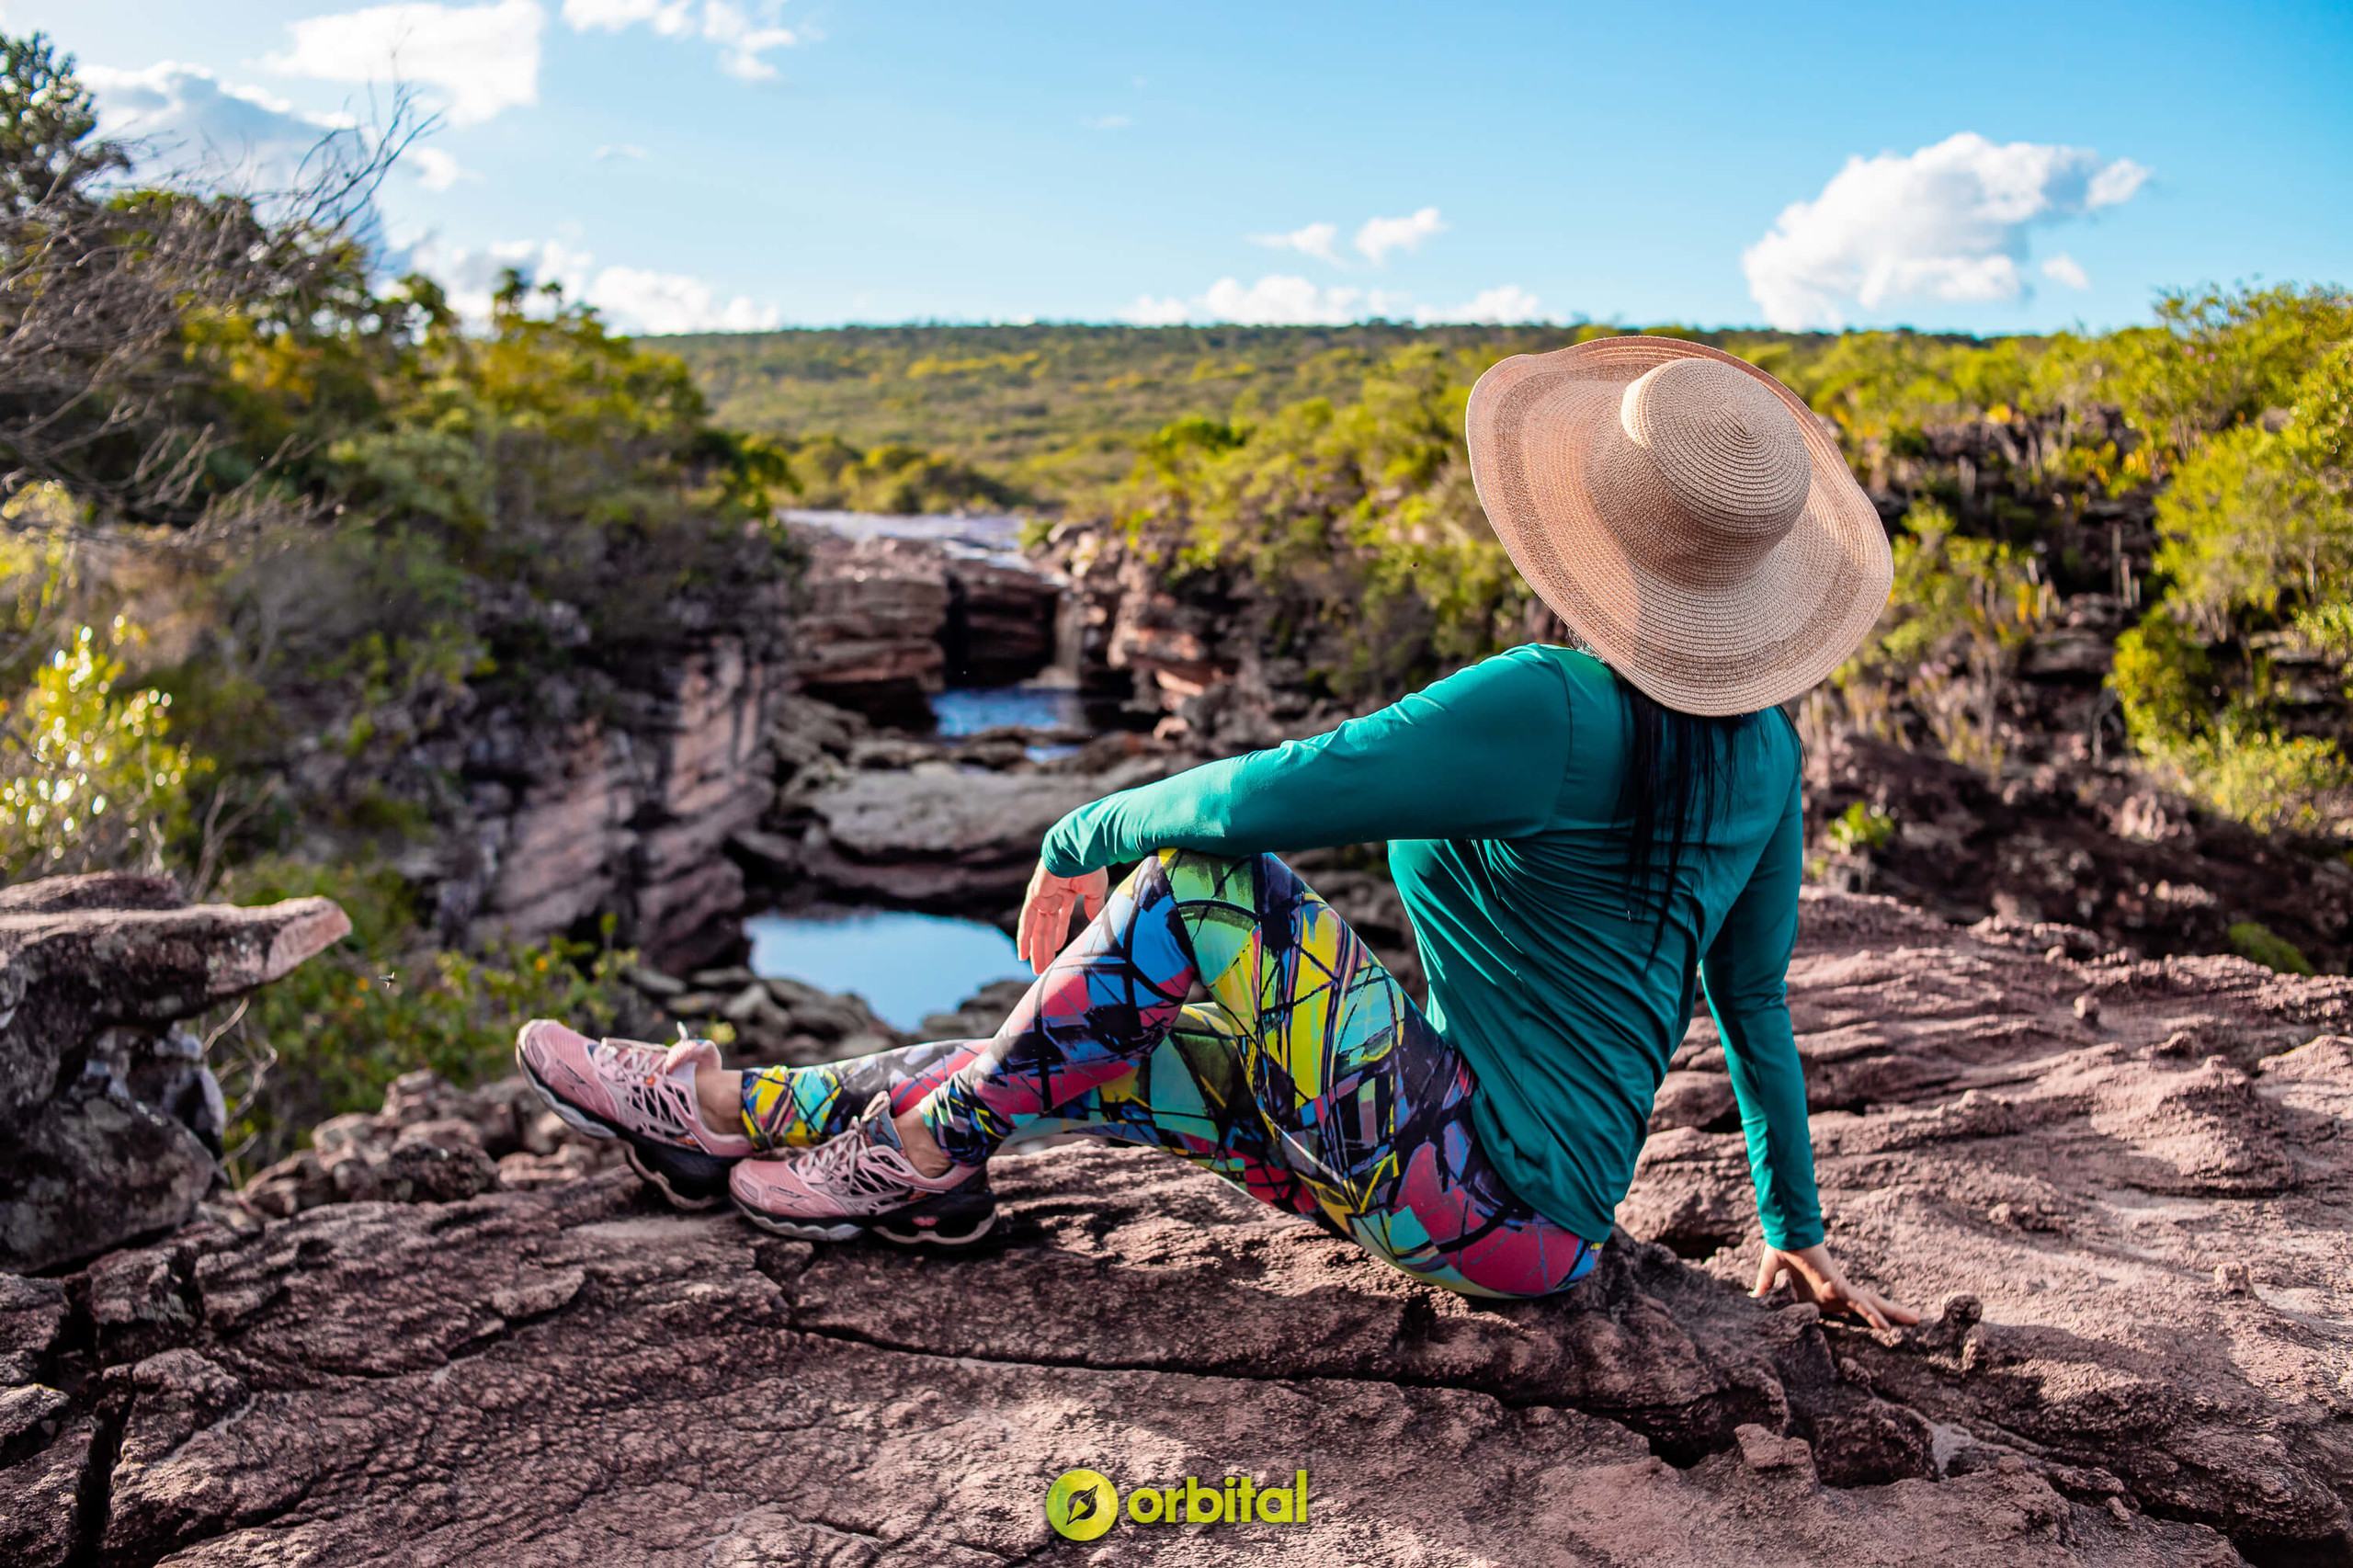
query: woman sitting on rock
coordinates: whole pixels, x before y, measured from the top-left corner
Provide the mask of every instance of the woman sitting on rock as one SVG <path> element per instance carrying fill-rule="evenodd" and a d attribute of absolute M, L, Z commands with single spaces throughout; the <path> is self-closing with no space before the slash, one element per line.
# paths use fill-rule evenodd
<path fill-rule="evenodd" d="M 1717 1023 L 1748 1147 L 1766 1244 L 1758 1291 L 1787 1273 L 1799 1295 L 1882 1326 L 1915 1316 L 1846 1279 L 1825 1248 L 1784 981 L 1798 921 L 1802 838 L 1799 739 L 1779 705 L 1806 691 L 1853 652 L 1885 603 L 1893 568 L 1880 519 L 1805 404 L 1767 374 L 1709 348 L 1673 340 L 1619 336 L 1497 363 L 1471 393 L 1467 431 L 1477 494 L 1520 572 L 1585 645 L 1516 647 L 1323 736 L 1204 766 L 1074 811 L 1050 832 L 1020 918 L 1017 949 L 1040 976 L 993 1040 L 928 1043 L 817 1067 L 722 1072 L 712 1044 L 597 1043 L 546 1020 L 525 1026 L 517 1054 L 530 1078 L 575 1127 L 628 1140 L 638 1168 L 684 1202 L 710 1201 L 724 1188 L 753 1222 L 792 1237 L 967 1244 L 994 1223 L 986 1162 L 1008 1142 L 1073 1131 L 1165 1149 L 1267 1202 L 1314 1218 L 1416 1279 L 1482 1296 L 1540 1297 L 1584 1277 L 1630 1184 L 1654 1097 L 1701 986 Z M 1429 980 L 1423 1010 L 1277 852 L 1384 840 Z M 1142 861 L 1115 892 L 1105 868 Z"/>

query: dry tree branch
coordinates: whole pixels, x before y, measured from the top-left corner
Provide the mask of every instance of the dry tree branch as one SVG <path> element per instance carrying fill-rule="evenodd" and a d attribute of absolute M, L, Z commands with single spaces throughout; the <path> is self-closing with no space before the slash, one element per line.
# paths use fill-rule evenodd
<path fill-rule="evenodd" d="M 161 187 L 106 188 L 106 176 L 133 167 L 129 151 L 99 142 L 80 162 L 80 177 L 56 179 L 0 207 L 0 497 L 42 480 L 58 483 L 102 512 L 131 520 L 186 527 L 197 521 L 221 431 L 192 404 L 208 369 L 188 349 L 188 328 L 196 318 L 272 313 L 291 320 L 374 251 L 372 200 L 392 166 L 434 122 L 403 89 L 369 127 L 328 132 L 302 158 L 286 189 L 258 190 L 190 179 Z M 260 472 L 300 456 L 300 445 L 281 443 Z"/>

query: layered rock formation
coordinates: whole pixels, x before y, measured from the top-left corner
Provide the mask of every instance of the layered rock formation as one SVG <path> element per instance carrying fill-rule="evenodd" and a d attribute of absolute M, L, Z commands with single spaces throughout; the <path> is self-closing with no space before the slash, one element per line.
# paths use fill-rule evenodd
<path fill-rule="evenodd" d="M 1410 1284 L 1342 1242 L 1154 1153 L 1079 1146 L 1001 1160 L 998 1243 L 957 1258 L 776 1241 L 730 1218 L 668 1214 L 618 1172 L 443 1202 L 338 1202 L 278 1220 L 232 1210 L 62 1280 L 0 1278 L 0 1556 L 27 1564 L 558 1559 L 617 1562 L 1405 1562 L 2295 1563 L 2345 1561 L 2353 1410 L 2343 1365 L 2353 1268 L 2353 1042 L 2342 1035 L 2353 982 L 2286 980 L 2234 959 L 2131 960 L 2080 928 L 1992 922 L 1968 936 L 1883 899 L 1810 896 L 1791 987 L 1833 1242 L 1851 1271 L 1928 1312 L 1920 1328 L 1875 1335 L 1742 1290 L 1758 1245 L 1718 1048 L 1701 1025 L 1681 1050 L 1618 1236 L 1588 1282 L 1540 1302 L 1480 1303 Z M 1060 1542 L 1042 1518 L 1046 1483 L 1078 1464 L 1134 1485 L 1310 1474 L 1308 1527 L 1120 1525 L 1093 1545 Z"/>
<path fill-rule="evenodd" d="M 786 673 L 736 639 L 720 637 L 647 674 L 645 688 L 614 693 L 604 709 L 551 725 L 549 714 L 511 714 L 467 742 L 464 767 L 473 827 L 452 833 L 445 858 L 464 860 L 464 871 L 438 882 L 444 927 L 457 926 L 470 943 L 499 938 L 529 940 L 578 928 L 604 913 L 616 915 L 621 938 L 665 961 L 691 963 L 734 940 L 727 921 L 744 902 L 744 876 L 720 848 L 732 835 L 755 826 L 774 795 L 767 738 L 775 706 L 785 693 Z"/>
<path fill-rule="evenodd" d="M 949 684 L 981 686 L 1008 684 L 1035 675 L 1053 662 L 1062 583 L 999 551 L 949 540 L 871 535 L 854 539 L 825 528 L 799 530 L 810 558 L 802 606 L 793 627 L 793 656 L 801 685 L 812 695 L 874 716 L 923 720 L 925 699 Z"/>
<path fill-rule="evenodd" d="M 773 805 L 757 832 L 735 835 L 732 847 L 758 881 L 779 896 L 822 895 L 846 903 L 873 903 L 997 918 L 1010 915 L 1032 869 L 1044 833 L 1067 811 L 1108 793 L 1164 776 L 1199 758 L 1146 736 L 1115 733 L 1040 762 L 1020 732 L 997 732 L 945 741 L 873 733 L 864 716 L 804 698 L 791 699 L 779 714 L 773 737 L 779 778 Z"/>
<path fill-rule="evenodd" d="M 413 743 L 398 758 L 320 748 L 301 764 L 304 791 L 347 801 L 381 787 L 419 798 L 438 825 L 432 844 L 411 849 L 401 869 L 431 896 L 443 939 L 463 945 L 592 933 L 602 916 L 613 916 L 617 938 L 672 970 L 696 967 L 733 948 L 747 897 L 746 867 L 760 877 L 763 820 L 771 814 L 779 772 L 790 779 L 809 746 L 793 736 L 801 722 L 829 710 L 792 696 L 801 689 L 892 721 L 926 724 L 925 699 L 944 685 L 1014 681 L 1041 670 L 1053 659 L 1062 584 L 1005 554 L 949 540 L 847 537 L 820 528 L 796 530 L 809 561 L 796 592 L 765 585 L 736 617 L 756 632 L 688 631 L 642 663 L 613 669 L 582 666 L 537 680 L 528 702 L 496 701 L 465 687 L 433 715 L 391 715 Z M 559 615 L 545 639 L 569 646 L 585 631 Z M 765 868 L 771 879 L 791 880 L 790 864 Z"/>
<path fill-rule="evenodd" d="M 51 1267 L 187 1221 L 216 1178 L 224 1113 L 220 1088 L 203 1064 L 203 1045 L 179 1023 L 284 973 L 349 930 L 344 913 L 326 899 L 297 899 L 256 909 L 188 904 L 165 879 L 96 875 L 41 880 L 0 890 L 0 1269 L 28 1271 Z"/>

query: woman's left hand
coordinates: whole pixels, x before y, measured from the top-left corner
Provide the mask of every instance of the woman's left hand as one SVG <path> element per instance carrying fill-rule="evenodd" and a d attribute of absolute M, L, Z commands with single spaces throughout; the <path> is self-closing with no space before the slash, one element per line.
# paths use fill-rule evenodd
<path fill-rule="evenodd" d="M 1097 869 L 1075 878 L 1063 878 L 1048 871 L 1041 860 L 1031 878 L 1017 926 L 1017 954 L 1041 975 L 1069 939 L 1073 910 L 1083 907 L 1089 920 L 1101 911 L 1108 892 L 1108 871 Z"/>
<path fill-rule="evenodd" d="M 1869 1289 L 1847 1280 L 1824 1244 L 1790 1251 L 1766 1248 L 1752 1296 L 1769 1294 L 1785 1271 L 1797 1300 L 1813 1302 L 1826 1314 L 1847 1312 L 1861 1317 L 1875 1330 L 1919 1323 L 1919 1315 Z"/>

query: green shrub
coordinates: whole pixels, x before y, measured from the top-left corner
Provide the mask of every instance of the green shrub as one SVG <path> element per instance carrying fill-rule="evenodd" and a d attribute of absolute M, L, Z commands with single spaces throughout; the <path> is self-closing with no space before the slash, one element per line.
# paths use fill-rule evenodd
<path fill-rule="evenodd" d="M 1439 671 L 1524 640 L 1529 594 L 1490 527 L 1470 479 L 1461 427 L 1469 389 L 1494 354 L 1419 345 L 1397 351 L 1359 381 L 1353 403 L 1311 396 L 1257 418 L 1175 420 L 1144 442 L 1116 510 L 1131 537 L 1183 569 L 1230 569 L 1250 577 L 1282 606 L 1279 630 L 1295 644 L 1269 651 L 1311 661 L 1310 676 L 1353 701 L 1391 695 Z"/>
<path fill-rule="evenodd" d="M 2314 972 L 2309 961 L 2296 947 L 2279 937 L 2261 923 L 2249 920 L 2234 923 L 2227 929 L 2226 936 L 2233 950 L 2241 956 L 2282 973 L 2310 975 Z"/>
<path fill-rule="evenodd" d="M 0 869 L 11 880 L 101 869 L 164 870 L 168 850 L 189 827 L 189 779 L 206 767 L 185 746 L 167 743 L 169 695 L 151 688 L 118 693 L 124 666 L 115 651 L 133 635 L 119 617 L 103 646 L 88 625 L 37 669 L 29 685 L 0 707 Z"/>
<path fill-rule="evenodd" d="M 316 1122 L 345 1112 L 375 1110 L 393 1078 L 426 1068 L 462 1087 L 511 1071 L 514 1031 L 529 1017 L 557 1017 L 593 1035 L 611 1031 L 630 1001 L 620 974 L 636 957 L 630 949 L 556 938 L 532 945 L 497 945 L 478 957 L 434 947 L 418 925 L 403 879 L 385 869 L 323 868 L 275 861 L 236 869 L 226 882 L 234 902 L 255 903 L 314 894 L 335 898 L 354 921 L 351 936 L 254 995 L 216 1028 L 210 1056 L 234 1109 L 227 1140 L 233 1174 L 241 1179 L 300 1145 Z"/>
<path fill-rule="evenodd" d="M 2260 726 L 2257 720 L 2241 711 L 2227 713 L 2214 730 L 2186 744 L 2158 747 L 2154 757 L 2161 768 L 2173 770 L 2187 791 L 2211 809 L 2260 830 L 2325 831 L 2339 817 L 2344 793 L 2353 788 L 2353 772 L 2336 742 L 2326 737 L 2283 735 Z"/>
<path fill-rule="evenodd" d="M 1893 837 L 1895 826 L 1893 817 L 1876 805 L 1858 800 L 1827 824 L 1824 834 L 1826 845 L 1836 853 L 1852 853 L 1859 849 L 1875 849 L 1884 846 Z"/>

